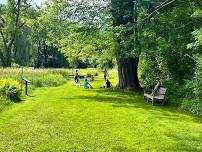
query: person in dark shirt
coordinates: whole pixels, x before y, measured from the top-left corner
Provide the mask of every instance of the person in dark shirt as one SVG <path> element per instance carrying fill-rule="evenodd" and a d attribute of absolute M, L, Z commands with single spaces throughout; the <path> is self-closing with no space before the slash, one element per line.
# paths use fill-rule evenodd
<path fill-rule="evenodd" d="M 104 79 L 106 82 L 108 74 L 106 67 L 104 71 L 103 70 L 104 75 Z"/>
<path fill-rule="evenodd" d="M 79 81 L 79 77 L 78 70 L 76 70 L 76 72 L 74 76 L 75 83 L 77 83 Z"/>
<path fill-rule="evenodd" d="M 108 88 L 112 87 L 112 86 L 111 82 L 107 79 L 106 82 L 106 88 Z"/>
<path fill-rule="evenodd" d="M 100 87 L 101 88 L 111 88 L 112 86 L 111 82 L 107 79 L 105 83 L 106 83 L 106 86 Z"/>

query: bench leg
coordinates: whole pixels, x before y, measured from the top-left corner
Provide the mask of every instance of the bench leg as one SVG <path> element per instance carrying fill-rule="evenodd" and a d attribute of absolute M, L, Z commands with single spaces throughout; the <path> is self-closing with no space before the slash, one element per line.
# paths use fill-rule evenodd
<path fill-rule="evenodd" d="M 165 101 L 163 100 L 162 100 L 162 104 L 163 106 Z"/>
<path fill-rule="evenodd" d="M 152 99 L 152 106 L 154 106 L 154 99 Z"/>

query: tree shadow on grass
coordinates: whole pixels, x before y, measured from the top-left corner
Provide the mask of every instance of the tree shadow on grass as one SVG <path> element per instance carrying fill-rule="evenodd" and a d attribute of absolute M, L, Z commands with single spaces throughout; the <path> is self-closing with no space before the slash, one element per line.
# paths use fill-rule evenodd
<path fill-rule="evenodd" d="M 143 94 L 126 91 L 122 91 L 114 89 L 93 89 L 89 90 L 84 90 L 84 92 L 89 92 L 83 95 L 79 95 L 69 98 L 64 98 L 62 99 L 71 100 L 84 100 L 89 102 L 94 101 L 104 103 L 111 103 L 113 108 L 125 108 L 132 109 L 130 108 L 137 109 L 142 109 L 146 110 L 147 113 L 154 114 L 152 115 L 156 118 L 153 119 L 163 119 L 165 118 L 170 120 L 181 121 L 185 121 L 181 119 L 183 115 L 184 118 L 188 118 L 188 117 L 198 123 L 202 123 L 202 121 L 201 117 L 195 116 L 193 116 L 183 111 L 181 111 L 175 107 L 163 106 L 153 106 L 145 100 L 143 98 Z M 88 94 L 92 92 L 97 93 L 95 94 Z"/>
<path fill-rule="evenodd" d="M 114 109 L 121 108 L 126 108 L 135 111 L 145 116 L 141 120 L 137 120 L 141 123 L 147 123 L 150 125 L 160 127 L 167 130 L 161 135 L 169 138 L 173 138 L 173 140 L 177 142 L 169 146 L 162 147 L 166 151 L 199 151 L 195 145 L 200 143 L 201 139 L 200 137 L 195 137 L 190 134 L 192 129 L 191 130 L 183 131 L 181 130 L 187 129 L 182 127 L 178 128 L 181 124 L 185 124 L 190 125 L 194 122 L 201 124 L 202 123 L 202 119 L 198 117 L 192 116 L 186 113 L 182 112 L 178 109 L 174 107 L 164 106 L 153 106 L 145 100 L 143 99 L 143 95 L 138 93 L 124 91 L 103 89 L 93 89 L 89 90 L 84 90 L 83 95 L 79 95 L 73 96 L 69 98 L 62 98 L 66 100 L 71 100 L 77 102 L 85 101 L 86 102 L 92 102 L 107 103 L 111 103 L 111 105 Z M 115 149 L 120 151 L 129 150 L 127 147 L 115 147 Z M 177 128 L 172 128 L 172 123 L 177 123 Z M 202 134 L 200 130 L 197 134 Z"/>

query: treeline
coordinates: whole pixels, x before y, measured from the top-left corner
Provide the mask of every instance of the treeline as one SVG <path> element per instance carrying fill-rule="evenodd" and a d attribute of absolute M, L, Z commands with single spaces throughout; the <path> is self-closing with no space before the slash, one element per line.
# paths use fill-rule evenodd
<path fill-rule="evenodd" d="M 92 0 L 89 4 L 88 0 L 79 1 L 75 0 L 52 0 L 48 2 L 41 8 L 34 8 L 28 4 L 26 0 L 8 0 L 7 5 L 1 5 L 1 25 L 0 29 L 1 35 L 0 42 L 1 48 L 0 53 L 2 66 L 8 67 L 14 64 L 38 67 L 64 67 L 69 66 L 73 67 L 82 66 L 98 67 L 102 68 L 107 67 L 112 68 L 116 66 L 118 70 L 119 81 L 117 87 L 121 89 L 127 89 L 135 91 L 139 91 L 143 88 L 150 88 L 160 81 L 168 90 L 168 94 L 169 102 L 182 107 L 198 114 L 202 114 L 202 79 L 201 75 L 202 71 L 202 51 L 202 27 L 201 29 L 202 21 L 202 2 L 198 0 L 150 0 Z"/>
<path fill-rule="evenodd" d="M 40 9 L 34 8 L 25 0 L 8 0 L 6 5 L 0 5 L 0 34 L 1 32 L 0 41 L 0 65 L 4 67 L 19 66 L 23 66 L 46 67 L 64 67 L 68 65 L 65 58 L 58 49 L 51 46 L 46 45 L 44 41 L 39 41 L 35 35 L 36 33 L 30 25 L 29 22 L 31 19 L 35 19 L 40 13 Z"/>
<path fill-rule="evenodd" d="M 65 67 L 77 67 L 81 68 L 94 67 L 98 67 L 102 68 L 108 66 L 106 67 L 113 68 L 114 64 L 110 55 L 109 59 L 103 58 L 98 62 L 96 57 L 92 59 L 87 58 L 88 51 L 84 58 L 79 58 L 78 54 L 68 53 L 68 54 L 63 50 L 64 46 L 59 46 L 57 41 L 59 34 L 55 36 L 56 32 L 64 35 L 63 40 L 73 41 L 69 32 L 67 34 L 67 30 L 71 27 L 66 27 L 61 28 L 62 24 L 64 27 L 64 21 L 60 26 L 61 19 L 58 19 L 54 11 L 58 12 L 60 10 L 54 10 L 56 6 L 53 2 L 48 3 L 42 8 L 38 7 L 34 7 L 30 5 L 28 0 L 7 0 L 7 4 L 0 4 L 0 66 L 5 67 L 10 67 L 29 66 L 37 68 L 58 67 L 56 68 Z M 83 36 L 84 40 L 80 43 L 78 39 L 81 39 L 81 37 L 75 37 L 78 41 L 74 41 L 74 46 L 79 45 L 75 49 L 77 52 L 78 48 L 86 48 L 83 44 L 87 41 Z M 86 28 L 91 31 L 91 28 L 82 26 L 78 27 L 78 25 L 72 25 L 71 29 L 73 33 L 75 28 L 81 28 L 82 31 Z M 90 45 L 86 44 L 87 47 Z"/>
<path fill-rule="evenodd" d="M 34 7 L 29 4 L 30 1 L 24 0 L 8 0 L 6 5 L 4 4 L 0 4 L 0 67 L 13 67 L 26 66 L 38 68 L 42 68 L 53 67 L 57 68 L 64 67 L 68 67 L 70 66 L 67 59 L 64 54 L 60 52 L 58 48 L 53 46 L 47 45 L 45 36 L 43 31 L 39 31 L 40 29 L 36 26 L 37 22 L 37 18 L 41 15 L 41 8 L 37 7 Z M 86 67 L 88 65 L 79 60 L 79 67 Z"/>

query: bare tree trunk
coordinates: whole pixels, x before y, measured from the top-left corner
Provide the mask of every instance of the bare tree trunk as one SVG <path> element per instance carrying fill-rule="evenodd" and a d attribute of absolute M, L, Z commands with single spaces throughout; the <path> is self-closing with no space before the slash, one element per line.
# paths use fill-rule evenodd
<path fill-rule="evenodd" d="M 142 89 L 139 82 L 138 77 L 138 68 L 139 58 L 134 57 L 130 57 L 130 58 L 121 59 L 117 60 L 118 64 L 118 71 L 119 81 L 118 88 L 123 89 L 125 89 L 135 91 L 140 91 Z"/>

